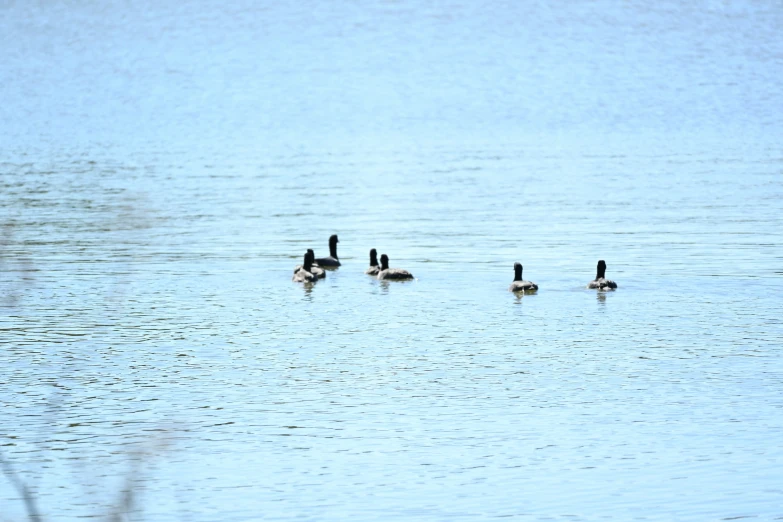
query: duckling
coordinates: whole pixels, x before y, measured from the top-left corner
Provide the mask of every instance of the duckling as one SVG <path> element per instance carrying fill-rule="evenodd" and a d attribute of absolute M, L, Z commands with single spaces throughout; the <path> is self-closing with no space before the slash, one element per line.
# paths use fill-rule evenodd
<path fill-rule="evenodd" d="M 380 271 L 379 265 L 377 257 L 377 252 L 375 248 L 370 250 L 370 264 L 369 268 L 365 272 L 365 274 L 370 275 L 376 276 Z"/>
<path fill-rule="evenodd" d="M 303 264 L 300 270 L 294 273 L 292 281 L 297 282 L 314 282 L 318 280 L 317 276 L 313 275 L 310 271 L 312 267 L 312 258 L 310 252 L 305 252 Z"/>
<path fill-rule="evenodd" d="M 513 281 L 509 288 L 509 291 L 514 292 L 533 292 L 538 290 L 538 285 L 532 282 L 523 280 L 522 275 L 523 270 L 523 266 L 517 261 L 514 265 L 515 276 Z"/>
<path fill-rule="evenodd" d="M 605 273 L 607 266 L 604 260 L 599 260 L 597 266 L 597 272 L 596 279 L 592 281 L 588 284 L 587 288 L 592 289 L 604 290 L 617 289 L 617 284 L 613 281 L 605 278 Z"/>
<path fill-rule="evenodd" d="M 310 272 L 318 278 L 320 279 L 325 278 L 325 270 L 312 263 Z M 307 254 L 311 256 L 311 260 L 314 260 L 314 251 L 311 249 L 307 249 Z M 294 270 L 294 275 L 303 268 L 303 265 L 297 265 Z"/>
<path fill-rule="evenodd" d="M 404 280 L 413 279 L 414 277 L 411 273 L 403 269 L 391 268 L 390 269 L 388 264 L 389 260 L 388 255 L 384 254 L 381 257 L 381 267 L 376 279 L 381 280 Z"/>

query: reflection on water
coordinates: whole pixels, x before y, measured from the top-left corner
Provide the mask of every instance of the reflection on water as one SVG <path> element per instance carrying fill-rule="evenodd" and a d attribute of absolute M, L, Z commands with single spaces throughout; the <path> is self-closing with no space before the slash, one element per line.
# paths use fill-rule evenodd
<path fill-rule="evenodd" d="M 312 302 L 312 294 L 314 287 L 317 283 L 307 282 L 302 283 L 296 283 L 301 286 L 304 293 L 304 296 L 307 301 Z"/>

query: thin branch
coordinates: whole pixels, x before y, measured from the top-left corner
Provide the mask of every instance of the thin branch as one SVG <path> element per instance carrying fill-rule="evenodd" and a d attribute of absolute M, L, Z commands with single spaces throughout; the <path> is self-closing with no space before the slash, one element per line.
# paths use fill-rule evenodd
<path fill-rule="evenodd" d="M 0 451 L 0 468 L 4 474 L 22 497 L 26 507 L 29 519 L 35 522 L 39 522 L 43 520 L 37 507 L 36 501 L 29 489 L 14 470 L 10 462 L 5 459 Z"/>

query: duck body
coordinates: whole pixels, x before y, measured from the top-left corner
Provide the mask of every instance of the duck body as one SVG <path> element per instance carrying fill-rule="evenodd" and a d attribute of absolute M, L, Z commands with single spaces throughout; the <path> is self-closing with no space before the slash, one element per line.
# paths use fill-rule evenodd
<path fill-rule="evenodd" d="M 322 268 L 315 264 L 311 264 L 311 269 L 308 271 L 315 276 L 320 279 L 325 278 L 326 274 Z M 297 265 L 294 270 L 294 274 L 303 269 L 303 265 Z M 314 259 L 314 253 L 312 249 L 308 249 L 307 252 L 310 256 L 312 261 Z"/>
<path fill-rule="evenodd" d="M 312 264 L 310 272 L 314 275 L 319 279 L 322 279 L 326 277 L 326 271 L 318 265 Z"/>
<path fill-rule="evenodd" d="M 380 271 L 380 269 L 377 257 L 377 252 L 374 248 L 370 250 L 370 264 L 369 268 L 365 272 L 365 274 L 370 275 L 377 276 Z"/>
<path fill-rule="evenodd" d="M 388 263 L 388 256 L 384 253 L 381 257 L 381 266 L 377 276 L 377 280 L 409 280 L 414 279 L 414 276 L 406 270 L 394 268 L 389 268 Z"/>
<path fill-rule="evenodd" d="M 297 283 L 314 282 L 318 281 L 318 277 L 311 273 L 303 269 L 294 274 L 292 281 Z"/>
<path fill-rule="evenodd" d="M 608 290 L 612 290 L 617 288 L 617 284 L 613 280 L 609 280 L 605 278 L 600 278 L 590 282 L 588 285 L 588 289 Z"/>
<path fill-rule="evenodd" d="M 604 260 L 599 260 L 597 267 L 597 272 L 596 279 L 590 282 L 587 287 L 588 289 L 609 290 L 617 289 L 618 285 L 612 280 L 610 280 L 605 277 L 605 272 L 607 267 Z"/>
<path fill-rule="evenodd" d="M 388 269 L 379 271 L 377 275 L 377 279 L 382 280 L 410 280 L 415 278 L 410 272 L 402 269 L 392 268 Z"/>
<path fill-rule="evenodd" d="M 317 265 L 321 267 L 337 267 L 342 266 L 337 255 L 337 244 L 339 241 L 337 235 L 332 235 L 329 239 L 329 244 L 330 254 L 328 257 L 320 258 L 314 260 Z"/>
<path fill-rule="evenodd" d="M 324 258 L 319 258 L 315 260 L 316 264 L 320 267 L 337 267 L 341 266 L 341 262 L 336 257 L 331 256 Z"/>
<path fill-rule="evenodd" d="M 508 290 L 512 292 L 517 292 L 521 291 L 525 292 L 538 290 L 538 285 L 532 282 L 528 281 L 513 281 Z"/>
<path fill-rule="evenodd" d="M 522 277 L 523 268 L 521 264 L 517 262 L 514 266 L 515 272 L 515 277 L 509 288 L 509 291 L 514 292 L 533 292 L 538 290 L 538 285 L 532 282 L 524 280 Z"/>

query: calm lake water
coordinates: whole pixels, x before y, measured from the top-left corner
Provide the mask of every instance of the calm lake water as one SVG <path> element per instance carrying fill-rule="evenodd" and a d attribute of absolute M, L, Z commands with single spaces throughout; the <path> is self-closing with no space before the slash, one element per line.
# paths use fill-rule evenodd
<path fill-rule="evenodd" d="M 783 217 L 783 37 L 783 8 L 779 2 L 393 2 L 141 2 L 0 3 L 0 395 L 0 457 L 29 486 L 46 521 L 104 519 L 120 510 L 128 520 L 174 521 L 319 520 L 774 520 L 783 518 Z M 291 271 L 308 247 L 323 257 L 335 232 L 343 266 L 313 286 L 291 283 Z M 410 283 L 384 283 L 363 274 L 372 247 L 417 277 Z M 0 475 L 0 520 L 24 520 L 26 508 L 10 481 Z M 584 289 L 602 258 L 619 290 L 602 294 Z M 508 293 L 516 260 L 540 289 L 534 296 Z"/>

